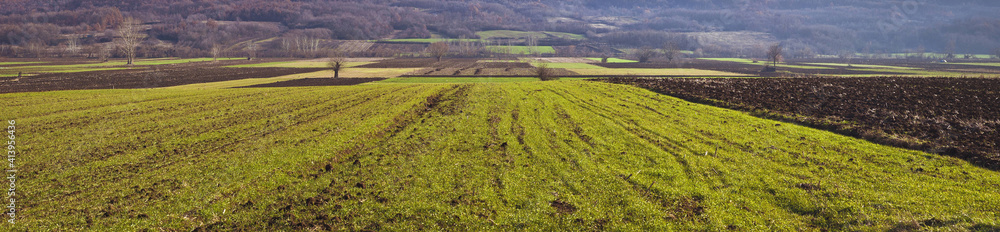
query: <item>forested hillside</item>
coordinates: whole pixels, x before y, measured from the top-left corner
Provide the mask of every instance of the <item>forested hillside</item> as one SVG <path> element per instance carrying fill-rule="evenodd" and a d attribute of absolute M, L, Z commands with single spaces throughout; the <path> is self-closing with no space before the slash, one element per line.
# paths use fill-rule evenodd
<path fill-rule="evenodd" d="M 166 56 L 207 56 L 214 47 L 231 47 L 249 40 L 282 41 L 265 44 L 275 49 L 300 46 L 287 41 L 308 42 L 320 46 L 339 40 L 361 40 L 427 38 L 479 38 L 476 32 L 492 30 L 549 31 L 586 35 L 587 41 L 612 43 L 617 46 L 634 47 L 660 43 L 662 39 L 678 37 L 677 33 L 746 31 L 767 33 L 793 50 L 804 50 L 818 54 L 837 54 L 845 52 L 899 52 L 988 53 L 1000 45 L 1000 19 L 994 15 L 1000 8 L 999 2 L 982 0 L 956 2 L 940 0 L 875 1 L 793 0 L 748 1 L 744 0 L 646 0 L 624 1 L 580 0 L 496 0 L 474 1 L 444 0 L 347 0 L 325 1 L 314 0 L 286 1 L 244 0 L 224 1 L 200 0 L 166 1 L 61 0 L 49 1 L 3 0 L 0 12 L 0 55 L 30 57 L 47 48 L 47 55 L 64 55 L 51 49 L 76 53 L 99 52 L 102 44 L 113 40 L 112 30 L 126 17 L 133 17 L 145 22 L 150 36 L 140 54 L 147 57 Z M 728 51 L 715 51 L 689 38 L 681 48 L 691 50 L 702 48 L 718 55 L 726 55 Z M 640 40 L 619 40 L 623 37 L 644 38 Z"/>

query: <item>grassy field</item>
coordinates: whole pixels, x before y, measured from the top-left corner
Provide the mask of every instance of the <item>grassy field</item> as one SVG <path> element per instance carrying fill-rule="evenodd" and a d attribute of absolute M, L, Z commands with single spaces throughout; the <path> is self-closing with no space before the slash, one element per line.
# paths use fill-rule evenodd
<path fill-rule="evenodd" d="M 310 61 L 286 61 L 284 62 L 274 62 L 251 64 L 238 65 L 224 66 L 230 68 L 239 68 L 262 67 L 267 67 L 290 68 L 324 68 L 328 67 L 328 62 Z M 374 63 L 375 62 L 347 62 L 345 67 L 354 67 L 362 65 Z"/>
<path fill-rule="evenodd" d="M 744 74 L 726 72 L 710 70 L 690 69 L 675 68 L 663 69 L 653 69 L 631 68 L 599 69 L 581 69 L 569 68 L 568 70 L 575 72 L 581 75 L 605 75 L 616 76 L 629 75 L 652 76 L 672 76 L 676 75 L 681 76 L 749 76 Z"/>
<path fill-rule="evenodd" d="M 736 58 L 699 58 L 697 59 L 707 60 L 720 61 L 735 62 L 747 64 L 766 66 L 771 65 L 771 63 L 766 61 L 759 61 L 755 64 L 752 59 Z M 789 65 L 783 62 L 778 62 L 778 67 L 792 68 L 803 69 L 832 69 L 829 67 L 816 66 L 800 65 Z"/>
<path fill-rule="evenodd" d="M 957 72 L 935 71 L 921 70 L 923 69 L 914 70 L 888 69 L 850 69 L 858 71 L 883 72 L 898 73 L 904 75 L 920 76 L 929 77 L 977 77 L 982 75 L 989 76 L 997 76 L 997 74 L 988 74 L 966 73 Z M 880 76 L 885 76 L 884 74 Z"/>
<path fill-rule="evenodd" d="M 266 84 L 284 81 L 308 78 L 329 77 L 333 76 L 327 71 L 322 71 L 318 72 L 295 74 L 291 75 L 267 78 L 252 78 L 226 81 L 202 83 L 193 84 L 167 87 L 162 89 L 185 90 L 198 90 L 219 89 L 228 88 L 249 86 L 253 85 Z"/>
<path fill-rule="evenodd" d="M 637 63 L 638 61 L 624 59 L 616 58 L 608 58 L 608 63 Z M 588 59 L 600 62 L 603 59 L 601 58 L 586 58 Z"/>
<path fill-rule="evenodd" d="M 540 39 L 555 37 L 573 40 L 581 40 L 586 38 L 583 35 L 567 33 L 557 32 L 545 32 L 523 31 L 497 30 L 490 31 L 484 31 L 475 33 L 482 39 L 488 39 L 500 37 L 505 38 L 525 38 L 533 36 Z"/>
<path fill-rule="evenodd" d="M 498 78 L 486 77 L 462 77 L 458 78 L 452 77 L 403 77 L 401 78 L 393 78 L 381 81 L 376 83 L 499 83 L 522 82 L 536 82 L 540 79 L 531 77 L 502 77 Z M 576 80 L 582 80 L 587 78 L 560 78 L 559 81 Z"/>
<path fill-rule="evenodd" d="M 532 52 L 530 46 L 487 46 L 486 49 L 496 53 L 519 54 L 531 54 Z M 555 54 L 555 49 L 550 46 L 534 46 L 535 51 L 541 54 Z"/>
<path fill-rule="evenodd" d="M 438 38 L 428 38 L 424 39 L 394 39 L 380 40 L 378 41 L 391 42 L 397 42 L 420 43 L 425 43 L 446 42 L 458 41 L 473 42 L 479 42 L 482 40 L 478 39 L 458 39 Z"/>
<path fill-rule="evenodd" d="M 17 119 L 19 145 L 27 155 L 19 156 L 18 202 L 19 221 L 11 230 L 311 230 L 606 230 L 621 231 L 760 230 L 764 231 L 879 230 L 920 227 L 931 230 L 995 230 L 1000 228 L 1000 174 L 972 166 L 953 158 L 883 146 L 827 132 L 753 117 L 741 112 L 694 104 L 634 87 L 581 81 L 464 84 L 369 84 L 356 86 L 194 90 L 163 89 L 71 91 L 2 94 L 2 120 Z"/>
<path fill-rule="evenodd" d="M 577 69 L 606 69 L 605 67 L 584 63 L 544 63 L 537 62 L 531 64 L 537 67 L 537 66 L 543 64 L 547 65 L 550 68 L 554 68 Z"/>
<path fill-rule="evenodd" d="M 966 65 L 983 66 L 1000 67 L 1000 63 L 947 63 L 950 64 Z"/>
<path fill-rule="evenodd" d="M 16 76 L 17 72 L 30 73 L 64 73 L 79 72 L 96 71 L 119 70 L 128 69 L 134 67 L 124 67 L 127 62 L 123 60 L 112 60 L 108 62 L 96 62 L 80 64 L 62 65 L 40 65 L 24 66 L 8 67 L 0 70 L 0 75 L 12 75 Z M 203 62 L 212 61 L 212 58 L 191 58 L 187 59 L 169 58 L 157 58 L 153 59 L 138 59 L 134 61 L 133 65 L 143 68 L 143 66 L 174 64 L 194 62 Z M 219 58 L 219 60 L 225 60 L 242 59 L 244 58 Z"/>
<path fill-rule="evenodd" d="M 34 64 L 49 63 L 47 62 L 0 62 L 0 66 L 9 65 L 13 65 L 30 64 Z"/>
<path fill-rule="evenodd" d="M 849 67 L 864 68 L 887 69 L 906 69 L 915 70 L 920 68 L 906 67 L 895 66 L 875 65 L 854 64 L 836 63 L 806 63 L 804 64 L 811 65 L 831 66 L 842 67 Z"/>

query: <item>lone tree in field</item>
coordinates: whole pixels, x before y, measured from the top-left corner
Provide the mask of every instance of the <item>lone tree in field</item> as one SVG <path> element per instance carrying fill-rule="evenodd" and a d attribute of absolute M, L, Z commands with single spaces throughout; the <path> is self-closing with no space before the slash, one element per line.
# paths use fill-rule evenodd
<path fill-rule="evenodd" d="M 645 63 L 647 62 L 656 55 L 656 51 L 650 47 L 646 46 L 644 46 L 637 51 L 636 55 L 640 63 Z"/>
<path fill-rule="evenodd" d="M 1000 59 L 1000 48 L 995 48 L 993 51 L 993 53 L 994 57 Z"/>
<path fill-rule="evenodd" d="M 115 41 L 116 46 L 123 52 L 127 59 L 127 65 L 132 65 L 135 58 L 136 51 L 138 46 L 147 36 L 141 29 L 142 22 L 136 19 L 130 17 L 124 19 L 116 30 L 117 37 Z"/>
<path fill-rule="evenodd" d="M 680 55 L 680 51 L 675 43 L 671 41 L 672 42 L 665 42 L 662 48 L 665 58 L 669 61 L 667 62 L 672 62 L 672 60 L 679 57 Z"/>
<path fill-rule="evenodd" d="M 247 60 L 253 60 L 257 55 L 257 51 L 259 48 L 255 41 L 253 40 L 249 40 L 251 41 L 248 41 L 244 49 L 247 53 Z"/>
<path fill-rule="evenodd" d="M 347 59 L 343 52 L 337 50 L 331 51 L 331 57 L 326 65 L 334 71 L 334 78 L 339 78 L 339 72 L 346 68 Z"/>
<path fill-rule="evenodd" d="M 436 42 L 431 44 L 428 48 L 428 52 L 439 61 L 448 53 L 449 49 L 449 47 L 447 43 L 443 42 Z"/>
<path fill-rule="evenodd" d="M 767 53 L 768 59 L 772 61 L 772 67 L 776 68 L 777 63 L 782 60 L 783 57 L 782 52 L 783 54 L 783 49 L 781 45 L 780 44 L 775 44 L 773 45 L 769 48 Z"/>
<path fill-rule="evenodd" d="M 612 50 L 609 45 L 605 44 L 603 44 L 600 46 L 601 58 L 601 63 L 607 63 L 609 58 L 610 58 L 612 51 Z"/>
<path fill-rule="evenodd" d="M 535 75 L 542 81 L 556 80 L 559 78 L 554 76 L 551 68 L 549 68 L 547 63 L 542 63 L 538 65 L 537 65 L 535 69 L 534 70 Z"/>
<path fill-rule="evenodd" d="M 223 50 L 222 45 L 218 44 L 213 44 L 210 51 L 213 59 L 213 62 L 217 62 L 218 57 L 222 54 Z"/>

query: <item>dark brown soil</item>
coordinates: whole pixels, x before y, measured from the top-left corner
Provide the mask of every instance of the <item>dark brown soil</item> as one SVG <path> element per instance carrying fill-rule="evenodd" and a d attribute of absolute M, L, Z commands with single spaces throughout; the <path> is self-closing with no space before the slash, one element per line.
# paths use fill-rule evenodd
<path fill-rule="evenodd" d="M 1000 79 L 990 78 L 932 78 L 871 77 L 867 78 L 771 78 L 725 79 L 642 79 L 628 78 L 602 79 L 608 82 L 634 85 L 685 99 L 749 111 L 761 116 L 797 122 L 885 144 L 928 151 L 962 158 L 980 166 L 996 170 L 1000 169 L 1000 99 Z"/>
<path fill-rule="evenodd" d="M 387 78 L 306 78 L 304 79 L 299 79 L 279 82 L 241 87 L 242 88 L 276 87 L 288 87 L 311 86 L 339 86 L 354 85 L 371 82 L 384 80 Z"/>
<path fill-rule="evenodd" d="M 223 81 L 253 78 L 265 78 L 295 74 L 320 71 L 325 69 L 311 68 L 223 68 L 212 66 L 179 65 L 173 66 L 161 65 L 144 69 L 64 73 L 41 74 L 36 76 L 24 77 L 18 80 L 10 79 L 0 79 L 0 93 L 52 91 L 58 90 L 107 89 L 151 88 L 172 86 L 199 83 Z"/>
<path fill-rule="evenodd" d="M 846 67 L 828 67 L 831 69 L 804 69 L 783 67 L 779 65 L 776 72 L 761 72 L 766 67 L 762 65 L 747 64 L 734 62 L 690 59 L 685 60 L 680 60 L 669 63 L 660 62 L 650 63 L 597 63 L 594 65 L 609 68 L 685 68 L 720 71 L 746 74 L 758 76 L 773 77 L 793 75 L 791 73 L 800 74 L 848 75 L 897 75 L 899 73 L 863 71 L 851 70 Z"/>
<path fill-rule="evenodd" d="M 550 202 L 550 206 L 551 206 L 557 210 L 557 212 L 565 214 L 572 213 L 576 211 L 577 207 L 567 202 L 558 199 Z"/>

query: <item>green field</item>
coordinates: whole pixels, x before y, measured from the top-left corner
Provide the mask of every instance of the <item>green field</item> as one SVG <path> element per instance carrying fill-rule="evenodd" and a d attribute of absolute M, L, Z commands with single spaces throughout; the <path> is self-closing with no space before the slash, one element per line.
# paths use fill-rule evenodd
<path fill-rule="evenodd" d="M 531 54 L 532 52 L 529 46 L 488 46 L 485 48 L 495 53 L 520 54 Z M 550 46 L 534 46 L 535 51 L 541 54 L 555 54 L 555 49 Z"/>
<path fill-rule="evenodd" d="M 537 66 L 543 64 L 547 65 L 548 68 L 554 68 L 577 69 L 606 69 L 605 67 L 584 63 L 544 63 L 537 62 L 531 64 L 537 67 Z"/>
<path fill-rule="evenodd" d="M 550 38 L 555 37 L 573 40 L 582 40 L 586 38 L 583 35 L 567 33 L 557 32 L 547 32 L 525 31 L 496 30 L 495 30 L 490 31 L 484 31 L 475 33 L 482 39 L 503 38 L 516 38 L 521 39 L 531 37 L 533 36 L 540 39 Z"/>
<path fill-rule="evenodd" d="M 153 59 L 136 59 L 132 64 L 139 67 L 130 67 L 126 66 L 127 61 L 121 60 L 114 60 L 107 62 L 95 62 L 79 64 L 61 65 L 40 65 L 24 66 L 8 67 L 0 70 L 0 75 L 15 75 L 19 72 L 28 73 L 66 73 L 79 72 L 98 71 L 119 70 L 135 68 L 143 68 L 147 66 L 173 64 L 196 62 L 203 62 L 212 61 L 214 58 L 191 58 L 187 59 L 169 58 L 157 58 Z M 246 58 L 219 58 L 219 60 L 237 60 Z"/>
<path fill-rule="evenodd" d="M 420 43 L 425 43 L 446 42 L 460 41 L 469 42 L 479 42 L 482 40 L 478 39 L 459 39 L 437 38 L 426 38 L 424 39 L 395 39 L 377 40 L 380 42 L 397 42 Z"/>
<path fill-rule="evenodd" d="M 270 67 L 293 68 L 328 68 L 328 62 L 316 61 L 285 61 L 283 62 L 272 62 L 252 64 L 236 65 L 226 66 L 224 67 L 231 68 L 238 68 L 261 67 Z M 346 62 L 345 68 L 354 67 L 362 65 L 374 63 L 375 62 Z"/>
<path fill-rule="evenodd" d="M 906 67 L 895 66 L 875 65 L 854 64 L 836 63 L 805 63 L 803 64 L 811 65 L 832 66 L 841 67 L 845 67 L 868 68 L 874 68 L 879 69 L 877 68 L 886 69 L 909 69 L 914 70 L 920 68 Z"/>
<path fill-rule="evenodd" d="M 767 61 L 759 61 L 755 64 L 752 59 L 738 58 L 699 58 L 697 59 L 708 60 L 719 61 L 736 62 L 740 63 L 756 65 L 767 66 L 771 65 L 771 63 Z M 829 67 L 816 66 L 798 65 L 789 65 L 783 62 L 778 62 L 777 67 L 804 69 L 833 69 Z"/>
<path fill-rule="evenodd" d="M 1000 63 L 947 63 L 949 64 L 968 65 L 981 66 L 1000 67 Z"/>
<path fill-rule="evenodd" d="M 49 63 L 47 62 L 0 62 L 0 66 L 7 65 L 13 65 L 30 64 L 34 64 Z"/>
<path fill-rule="evenodd" d="M 260 231 L 319 230 L 458 231 L 481 230 L 573 231 L 594 230 L 629 231 L 883 231 L 919 223 L 927 230 L 996 230 L 1000 221 L 1000 174 L 970 165 L 959 159 L 878 145 L 820 130 L 753 117 L 745 113 L 691 103 L 635 87 L 582 81 L 450 84 L 371 84 L 342 87 L 308 87 L 201 90 L 165 89 L 69 91 L 2 94 L 2 120 L 17 119 L 18 145 L 27 152 L 19 156 L 18 205 L 19 220 L 10 230 L 87 230 L 110 231 L 157 230 L 241 230 Z"/>
<path fill-rule="evenodd" d="M 577 73 L 581 75 L 592 75 L 625 76 L 629 75 L 648 76 L 749 76 L 745 74 L 734 73 L 710 70 L 675 68 L 655 69 L 633 68 L 616 68 L 612 69 L 608 68 L 602 69 L 578 69 L 570 68 L 569 70 Z"/>
<path fill-rule="evenodd" d="M 616 58 L 608 58 L 607 63 L 637 63 L 638 61 L 624 59 Z M 601 62 L 602 60 L 602 58 L 587 58 L 587 59 L 596 61 Z"/>
<path fill-rule="evenodd" d="M 376 83 L 499 83 L 522 82 L 538 82 L 539 78 L 527 77 L 463 77 L 459 78 L 451 77 L 403 77 L 399 78 L 393 78 L 381 81 Z M 561 81 L 572 80 L 582 80 L 587 78 L 560 78 Z"/>
<path fill-rule="evenodd" d="M 859 71 L 878 72 L 882 72 L 897 73 L 901 74 L 914 76 L 935 77 L 977 77 L 982 75 L 989 76 L 997 76 L 997 74 L 985 74 L 969 73 L 955 72 L 939 71 L 917 70 L 886 69 L 849 69 L 852 70 Z M 882 74 L 881 77 L 886 75 Z"/>

